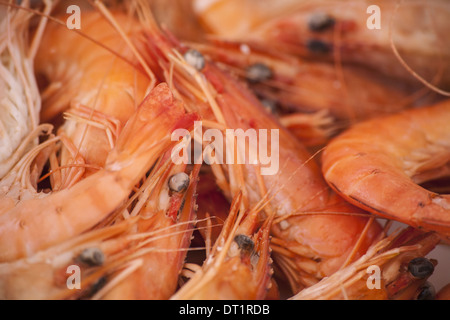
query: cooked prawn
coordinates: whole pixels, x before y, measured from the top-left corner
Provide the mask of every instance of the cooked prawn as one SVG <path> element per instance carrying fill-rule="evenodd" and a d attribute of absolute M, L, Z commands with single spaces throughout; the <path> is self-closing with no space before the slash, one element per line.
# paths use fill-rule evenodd
<path fill-rule="evenodd" d="M 175 191 L 170 195 L 168 184 L 169 178 L 178 172 L 182 172 L 184 166 L 167 169 L 161 176 L 159 182 L 149 198 L 140 198 L 139 201 L 145 201 L 146 206 L 137 213 L 140 218 L 136 224 L 136 230 L 130 234 L 135 237 L 140 237 L 140 234 L 156 234 L 146 241 L 137 242 L 135 246 L 137 252 L 141 251 L 139 257 L 141 264 L 136 270 L 126 277 L 122 278 L 119 283 L 109 290 L 101 299 L 133 299 L 168 299 L 176 291 L 178 284 L 178 277 L 182 269 L 190 243 L 196 219 L 195 214 L 195 197 L 199 166 L 195 167 L 190 175 L 188 188 L 180 191 Z"/>
<path fill-rule="evenodd" d="M 176 95 L 182 98 L 188 110 L 195 110 L 205 120 L 218 123 L 218 127 L 232 128 L 246 130 L 250 128 L 256 129 L 279 130 L 279 169 L 276 175 L 261 176 L 260 172 L 261 166 L 247 163 L 241 166 L 224 166 L 225 171 L 212 166 L 219 172 L 217 183 L 229 200 L 242 192 L 241 209 L 244 211 L 264 199 L 270 199 L 270 204 L 264 207 L 265 214 L 269 217 L 271 211 L 276 213 L 275 218 L 285 217 L 271 227 L 272 234 L 298 244 L 304 250 L 296 250 L 295 254 L 305 256 L 313 266 L 313 274 L 320 278 L 332 273 L 341 267 L 345 262 L 363 254 L 368 247 L 381 231 L 380 226 L 365 215 L 327 212 L 327 206 L 336 204 L 336 200 L 321 176 L 319 168 L 311 156 L 301 144 L 280 125 L 274 116 L 267 113 L 257 98 L 244 86 L 226 72 L 222 71 L 211 61 L 205 59 L 203 68 L 199 71 L 185 61 L 182 54 L 188 51 L 187 47 L 181 45 L 172 37 L 166 35 L 157 28 L 151 17 L 147 17 L 149 54 L 148 61 L 159 61 L 158 65 L 152 65 L 152 69 L 160 80 L 166 81 L 173 86 Z M 300 280 L 292 284 L 295 290 L 311 284 Z M 285 264 L 284 268 L 292 268 L 292 265 Z M 277 142 L 269 140 L 268 145 Z M 283 238 L 279 230 L 284 230 Z M 322 230 L 327 230 L 325 238 Z M 225 172 L 230 176 L 225 178 Z M 365 240 L 359 242 L 360 237 Z"/>
<path fill-rule="evenodd" d="M 4 300 L 45 299 L 64 299 L 87 298 L 96 293 L 105 276 L 114 271 L 118 267 L 115 261 L 121 258 L 121 254 L 129 245 L 130 241 L 126 241 L 124 235 L 133 225 L 136 219 L 129 219 L 113 226 L 93 230 L 74 237 L 28 256 L 14 261 L 0 263 L 0 298 Z M 67 285 L 68 271 L 68 266 L 78 266 L 80 270 L 80 290 L 70 290 Z M 96 258 L 86 256 L 85 252 L 94 252 Z"/>
<path fill-rule="evenodd" d="M 17 161 L 0 181 L 0 297 L 11 299 L 256 299 L 279 298 L 276 280 L 286 278 L 296 299 L 395 299 L 428 298 L 433 295 L 426 282 L 437 262 L 423 258 L 441 239 L 433 230 L 449 238 L 448 219 L 422 220 L 412 226 L 432 230 L 427 233 L 409 228 L 397 235 L 387 237 L 368 205 L 361 203 L 342 193 L 324 179 L 317 154 L 312 154 L 288 130 L 314 119 L 325 143 L 331 133 L 319 126 L 336 125 L 335 119 L 360 119 L 394 111 L 383 102 L 389 102 L 398 111 L 406 106 L 396 102 L 409 97 L 384 84 L 375 84 L 367 76 L 367 65 L 349 55 L 342 59 L 345 64 L 314 61 L 318 53 L 292 51 L 283 53 L 266 49 L 258 46 L 267 43 L 266 26 L 298 16 L 306 8 L 321 5 L 294 0 L 285 0 L 254 11 L 244 23 L 253 24 L 251 36 L 261 36 L 266 42 L 243 42 L 253 54 L 242 56 L 242 43 L 213 40 L 223 48 L 223 56 L 208 44 L 180 43 L 174 35 L 157 27 L 149 7 L 162 4 L 157 0 L 121 4 L 130 7 L 127 13 L 119 8 L 109 11 L 100 1 L 90 2 L 96 10 L 83 7 L 83 29 L 77 32 L 52 23 L 63 17 L 53 18 L 38 52 L 37 72 L 50 83 L 43 91 L 43 118 L 53 124 L 40 123 L 21 138 Z M 336 158 L 342 154 L 343 172 L 359 185 L 365 185 L 371 175 L 381 174 L 377 169 L 356 177 L 347 162 L 347 133 L 356 142 L 360 133 L 376 132 L 370 138 L 379 148 L 366 146 L 356 157 L 364 158 L 370 152 L 380 165 L 391 164 L 386 152 L 377 157 L 383 143 L 393 155 L 408 138 L 394 130 L 413 132 L 416 146 L 400 148 L 400 170 L 387 170 L 418 183 L 448 174 L 448 137 L 442 128 L 433 130 L 426 119 L 441 117 L 433 123 L 444 126 L 449 103 L 444 102 L 437 106 L 373 120 L 373 126 L 364 131 L 368 122 L 357 125 L 345 133 L 325 149 L 329 171 L 333 172 Z M 238 164 L 213 164 L 200 175 L 200 165 L 172 164 L 170 156 L 175 145 L 170 136 L 174 129 L 181 127 L 192 133 L 195 120 L 202 120 L 205 127 L 217 129 L 225 138 L 227 129 L 256 130 L 256 140 L 263 139 L 261 130 L 267 130 L 272 161 L 277 155 L 277 174 L 261 174 L 268 166 L 257 156 L 255 161 Z M 380 105 L 353 111 L 348 109 L 345 91 L 352 82 L 345 83 L 344 91 L 335 90 L 336 108 L 306 95 L 300 99 L 282 93 L 301 72 L 306 65 L 313 80 L 348 69 L 356 87 L 364 84 L 371 87 L 368 98 L 361 90 L 353 97 Z M 343 56 L 351 43 L 346 17 L 338 15 L 332 25 L 333 37 L 325 29 L 322 42 L 331 41 Z M 201 266 L 183 262 L 189 249 L 195 222 L 204 240 L 206 259 Z M 254 83 L 242 75 L 245 67 L 261 60 L 272 69 L 271 80 Z M 242 144 L 207 154 L 205 146 L 203 155 L 212 158 L 233 152 L 235 161 L 252 152 L 250 138 Z M 261 97 L 278 101 L 287 110 L 296 103 L 301 113 L 287 117 L 267 110 Z M 81 267 L 82 290 L 71 290 L 66 287 L 67 267 L 72 265 Z M 372 265 L 381 267 L 381 289 L 368 290 L 366 268 Z M 175 30 L 185 20 L 169 21 L 175 34 L 195 42 L 197 30 Z M 431 204 L 446 207 L 447 197 L 429 191 Z M 383 44 L 383 48 L 371 56 L 391 63 L 386 54 L 391 48 Z M 444 75 L 444 64 L 440 62 L 427 76 Z M 364 44 L 352 48 L 354 56 L 373 41 L 357 38 Z M 382 120 L 396 138 L 378 133 Z M 52 188 L 44 190 L 38 182 L 50 176 Z M 261 8 L 265 5 L 243 1 L 244 8 Z M 431 60 L 427 49 L 416 56 Z M 292 52 L 304 55 L 309 61 L 291 56 Z M 261 12 L 268 24 L 258 25 Z M 297 11 L 284 16 L 287 6 Z M 324 60 L 336 58 L 325 52 Z M 223 2 L 219 0 L 216 7 L 220 12 Z M 392 37 L 398 42 L 395 25 Z M 304 110 L 318 113 L 303 115 Z M 365 172 L 363 166 L 355 175 Z M 405 125 L 412 118 L 413 126 Z"/>
<path fill-rule="evenodd" d="M 36 57 L 36 73 L 45 79 L 49 84 L 43 92 L 44 99 L 42 113 L 42 121 L 50 121 L 65 111 L 65 121 L 57 133 L 66 138 L 66 144 L 61 152 L 60 165 L 69 167 L 63 170 L 62 187 L 67 187 L 77 181 L 73 176 L 80 178 L 94 172 L 90 167 L 102 167 L 109 152 L 114 146 L 121 129 L 154 84 L 152 80 L 152 74 L 140 65 L 134 45 L 139 46 L 137 39 L 142 29 L 136 19 L 119 11 L 111 13 L 111 19 L 123 29 L 117 30 L 111 26 L 111 22 L 98 11 L 86 9 L 83 13 L 83 27 L 79 33 L 53 22 L 47 26 Z M 87 164 L 89 166 L 71 167 L 73 163 Z M 119 33 L 123 30 L 124 36 Z"/>
<path fill-rule="evenodd" d="M 367 253 L 356 261 L 315 285 L 303 290 L 291 298 L 295 300 L 327 300 L 334 299 L 367 300 L 381 299 L 400 300 L 420 299 L 426 289 L 426 282 L 433 272 L 433 267 L 437 262 L 422 258 L 436 246 L 440 239 L 433 232 L 423 233 L 412 228 L 406 228 L 402 232 L 393 234 L 381 240 L 368 249 Z M 424 264 L 432 266 L 425 272 L 421 271 L 419 275 L 416 270 L 411 270 L 411 266 L 417 258 Z M 373 273 L 377 268 L 381 274 L 374 276 Z M 368 279 L 371 273 L 373 279 Z M 377 286 L 373 281 L 379 281 Z"/>
<path fill-rule="evenodd" d="M 242 195 L 238 194 L 232 204 L 229 215 L 211 252 L 200 269 L 196 270 L 191 279 L 174 294 L 171 299 L 223 300 L 248 299 L 263 299 L 268 291 L 272 274 L 269 241 L 271 219 L 267 219 L 258 230 L 259 219 L 257 210 L 253 210 L 244 214 L 239 211 Z"/>
<path fill-rule="evenodd" d="M 34 150 L 23 167 L 27 168 L 39 152 L 52 142 L 62 140 L 64 146 L 61 163 L 61 167 L 73 166 L 82 173 L 90 168 L 101 169 L 105 164 L 106 176 L 112 176 L 108 160 L 118 147 L 124 148 L 122 135 L 130 135 L 131 143 L 142 144 L 141 138 L 131 136 L 150 119 L 157 122 L 147 124 L 157 132 L 148 138 L 154 141 L 153 153 L 147 150 L 147 159 L 139 157 L 134 164 L 136 172 L 141 172 L 141 177 L 132 172 L 121 182 L 117 173 L 117 183 L 104 187 L 106 194 L 113 194 L 112 189 L 122 187 L 124 192 L 116 194 L 117 198 L 103 208 L 90 208 L 91 214 L 98 210 L 98 215 L 87 216 L 85 220 L 92 219 L 91 226 L 81 225 L 77 220 L 66 235 L 54 234 L 46 243 L 26 244 L 30 247 L 24 255 L 29 258 L 35 252 L 76 235 L 80 232 L 90 228 L 102 220 L 99 216 L 117 215 L 112 206 L 120 209 L 134 186 L 127 182 L 140 179 L 148 168 L 162 153 L 169 143 L 162 137 L 170 131 L 164 125 L 182 118 L 179 105 L 172 101 L 168 87 L 160 86 L 146 103 L 151 105 L 160 102 L 164 106 L 149 106 L 131 121 L 128 127 L 129 133 L 122 132 L 122 127 L 134 112 L 145 93 L 152 86 L 151 77 L 137 64 L 134 49 L 128 47 L 104 17 L 98 12 L 86 11 L 83 17 L 83 34 L 76 33 L 56 24 L 49 26 L 38 54 L 37 72 L 51 83 L 43 94 L 46 98 L 43 116 L 49 120 L 67 108 L 66 121 L 57 136 Z M 170 208 L 155 208 L 149 202 L 139 216 L 143 218 L 134 224 L 139 231 L 130 238 L 136 239 L 147 233 L 160 231 L 159 240 L 147 240 L 147 253 L 139 256 L 139 266 L 135 265 L 132 273 L 127 277 L 118 272 L 121 283 L 110 288 L 107 297 L 117 296 L 131 298 L 130 293 L 137 294 L 136 287 L 141 288 L 142 281 L 155 280 L 154 284 L 133 297 L 148 298 L 168 298 L 176 288 L 178 275 L 188 247 L 193 223 L 193 196 L 196 180 L 193 175 L 193 183 L 186 197 L 172 196 Z M 7 198 L 14 197 L 12 205 L 4 208 L 5 215 L 19 216 L 7 210 L 23 211 L 27 204 L 23 195 L 24 191 L 30 192 L 32 198 L 52 199 L 45 205 L 56 206 L 65 198 L 71 197 L 71 192 L 80 193 L 79 198 L 89 197 L 89 191 L 98 182 L 99 193 L 105 180 L 99 172 L 78 186 L 80 175 L 69 172 L 66 178 L 67 182 L 61 181 L 52 184 L 53 194 L 36 193 L 36 186 L 27 189 L 20 185 L 18 189 L 21 193 L 18 197 L 8 189 Z M 135 39 L 139 32 L 139 24 L 122 13 L 115 13 L 111 16 L 119 26 L 133 26 L 126 36 Z M 151 275 L 155 263 L 162 263 L 164 257 L 165 277 L 155 277 Z M 162 195 L 154 191 L 151 197 L 161 197 L 162 203 L 168 204 L 164 194 L 168 189 L 160 186 Z M 17 282 L 10 280 L 8 295 L 27 293 L 15 291 Z M 24 215 L 30 225 L 41 218 L 29 214 Z M 43 290 L 40 295 L 47 298 L 56 295 L 51 286 L 50 291 Z M 61 216 L 70 215 L 71 209 L 58 208 Z M 85 201 L 85 207 L 92 206 L 96 194 L 92 192 L 92 201 Z M 67 39 L 78 46 L 70 48 L 65 44 Z M 174 236 L 161 238 L 164 230 Z M 54 171 L 50 177 L 56 180 L 59 172 Z M 178 209 L 182 210 L 180 224 L 177 217 Z M 58 297 L 70 296 L 66 289 Z M 164 109 L 169 120 L 161 119 Z M 149 220 L 145 216 L 158 212 Z M 70 187 L 62 193 L 54 191 Z M 129 261 L 125 260 L 122 265 L 126 267 Z M 19 203 L 20 208 L 14 208 L 15 203 Z M 125 166 L 131 166 L 129 158 Z M 52 127 L 40 128 L 49 131 Z M 123 145 L 115 148 L 116 142 Z M 21 257 L 15 257 L 6 257 L 7 260 Z M 56 196 L 61 194 L 61 200 Z M 141 204 L 146 199 L 140 199 Z M 129 291 L 122 290 L 129 287 Z"/>
<path fill-rule="evenodd" d="M 190 179 L 191 187 L 181 193 L 174 193 L 166 212 L 162 209 L 151 217 L 144 216 L 150 209 L 124 216 L 123 222 L 116 219 L 115 223 L 80 234 L 24 258 L 10 262 L 0 263 L 0 296 L 4 299 L 119 299 L 167 299 L 175 290 L 184 257 L 188 248 L 195 220 L 193 216 L 194 195 L 196 179 Z M 161 170 L 168 167 L 164 166 L 152 169 L 149 176 L 152 180 L 148 186 L 145 182 L 141 188 L 149 189 L 165 202 L 165 188 L 160 186 L 167 185 L 166 176 L 174 170 L 165 171 L 165 175 L 160 175 Z M 80 288 L 68 288 L 68 278 L 75 266 L 79 268 Z M 146 197 L 139 197 L 138 203 L 131 208 L 138 208 L 140 203 L 150 203 Z M 120 207 L 111 214 L 123 218 L 123 211 Z M 142 194 L 146 194 L 149 190 L 142 190 Z M 24 288 L 23 283 L 27 284 Z"/>
<path fill-rule="evenodd" d="M 216 98 L 226 119 L 227 125 L 232 128 L 241 128 L 246 130 L 250 128 L 274 130 L 278 129 L 280 134 L 279 145 L 279 170 L 275 176 L 269 175 L 258 178 L 258 169 L 249 163 L 245 166 L 243 182 L 249 198 L 249 203 L 256 203 L 266 197 L 270 199 L 270 207 L 266 212 L 275 211 L 277 222 L 271 228 L 273 237 L 294 242 L 305 250 L 292 250 L 303 256 L 307 256 L 316 267 L 316 274 L 319 278 L 335 271 L 346 259 L 357 242 L 368 221 L 366 218 L 352 215 L 326 214 L 327 209 L 335 203 L 335 198 L 324 183 L 315 163 L 302 145 L 279 125 L 275 118 L 263 111 L 262 107 L 254 97 L 230 77 L 217 69 L 211 64 L 203 72 L 208 80 L 220 81 L 221 93 Z M 364 240 L 357 251 L 363 253 L 367 247 L 380 231 L 376 223 L 369 223 L 368 232 L 363 236 Z M 331 228 L 324 239 L 323 230 L 327 230 L 327 225 Z M 233 111 L 239 105 L 239 115 Z M 320 263 L 312 261 L 320 256 Z M 317 215 L 308 215 L 308 212 L 320 213 Z"/>
<path fill-rule="evenodd" d="M 374 72 L 380 72 L 390 77 L 417 84 L 417 78 L 405 66 L 405 62 L 419 77 L 447 89 L 450 84 L 449 60 L 450 42 L 446 40 L 445 33 L 449 26 L 450 8 L 446 0 L 436 0 L 425 2 L 412 0 L 394 1 L 385 0 L 369 1 L 339 0 L 299 1 L 285 0 L 269 5 L 267 1 L 253 1 L 220 0 L 197 9 L 200 19 L 209 31 L 226 39 L 241 40 L 259 40 L 278 50 L 315 59 L 333 61 L 338 54 L 342 62 L 367 66 Z M 374 5 L 380 11 L 376 20 L 381 23 L 374 30 L 371 25 Z M 236 12 L 242 14 L 243 18 L 236 24 Z M 393 54 L 394 50 L 400 55 Z"/>
<path fill-rule="evenodd" d="M 330 142 L 327 146 L 322 157 L 324 178 L 334 190 L 351 203 L 377 215 L 402 222 L 418 228 L 435 231 L 446 237 L 450 237 L 450 196 L 429 191 L 420 186 L 422 182 L 449 175 L 450 143 L 450 132 L 448 124 L 450 120 L 450 101 L 447 100 L 429 107 L 409 110 L 391 116 L 378 118 L 357 124 Z"/>
<path fill-rule="evenodd" d="M 1 248 L 0 261 L 9 261 L 30 255 L 40 250 L 92 228 L 126 200 L 135 185 L 145 174 L 150 167 L 166 150 L 171 144 L 170 133 L 179 126 L 189 128 L 192 124 L 193 116 L 186 116 L 183 108 L 178 102 L 174 100 L 167 85 L 159 84 L 146 98 L 124 128 L 114 149 L 110 152 L 104 169 L 77 183 L 71 188 L 52 193 L 42 198 L 38 195 L 27 199 L 23 199 L 15 205 L 3 207 L 0 216 L 0 244 Z"/>
<path fill-rule="evenodd" d="M 269 49 L 265 43 L 226 41 L 214 39 L 209 43 L 193 44 L 194 47 L 215 61 L 224 65 L 235 72 L 241 79 L 247 82 L 253 91 L 260 97 L 276 103 L 285 111 L 308 113 L 326 111 L 334 120 L 334 126 L 342 127 L 351 123 L 383 114 L 388 114 L 396 112 L 411 106 L 415 101 L 408 96 L 413 95 L 414 89 L 384 76 L 379 75 L 357 66 L 344 66 L 339 69 L 333 64 L 322 62 L 310 61 Z M 267 69 L 268 74 L 264 77 L 263 70 L 256 73 L 258 66 Z M 255 76 L 251 73 L 254 68 Z"/>

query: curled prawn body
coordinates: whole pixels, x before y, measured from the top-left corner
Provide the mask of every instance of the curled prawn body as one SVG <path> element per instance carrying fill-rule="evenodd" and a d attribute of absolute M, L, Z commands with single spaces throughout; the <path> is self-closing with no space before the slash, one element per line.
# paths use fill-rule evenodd
<path fill-rule="evenodd" d="M 44 98 L 41 115 L 43 121 L 54 120 L 55 116 L 65 112 L 65 121 L 58 133 L 67 139 L 61 155 L 61 166 L 79 162 L 99 167 L 103 166 L 109 151 L 113 148 L 123 126 L 152 87 L 150 76 L 141 68 L 133 50 L 135 43 L 141 28 L 135 19 L 119 12 L 112 12 L 113 21 L 124 28 L 124 38 L 100 12 L 87 9 L 83 12 L 83 34 L 90 37 L 84 36 L 58 24 L 49 23 L 36 56 L 36 73 L 48 83 L 42 94 Z M 88 168 L 86 172 L 93 173 Z"/>
<path fill-rule="evenodd" d="M 118 31 L 111 27 L 110 22 L 97 11 L 87 10 L 83 16 L 83 30 L 89 37 L 84 36 L 56 23 L 49 23 L 36 56 L 35 70 L 38 75 L 45 77 L 48 82 L 48 86 L 47 91 L 42 113 L 42 121 L 47 121 L 68 108 L 78 105 L 82 105 L 104 113 L 116 118 L 123 123 L 127 120 L 145 93 L 149 81 L 138 66 L 132 51 L 121 37 Z M 125 28 L 125 32 L 132 42 L 139 32 L 140 27 L 136 20 L 119 12 L 111 13 L 117 23 Z M 69 43 L 77 43 L 72 47 Z"/>
<path fill-rule="evenodd" d="M 418 184 L 441 177 L 448 176 L 449 147 L 450 135 L 448 128 L 450 112 L 450 104 L 448 100 L 425 108 L 407 110 L 395 115 L 370 120 L 356 125 L 333 140 L 327 145 L 322 158 L 323 164 L 322 168 L 325 179 L 334 190 L 351 203 L 377 215 L 390 219 L 397 220 L 418 228 L 435 231 L 448 238 L 450 234 L 449 197 L 426 190 Z"/>

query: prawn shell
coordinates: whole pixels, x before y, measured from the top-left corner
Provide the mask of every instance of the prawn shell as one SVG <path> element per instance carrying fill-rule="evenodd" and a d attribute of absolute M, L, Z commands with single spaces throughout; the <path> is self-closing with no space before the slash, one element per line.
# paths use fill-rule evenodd
<path fill-rule="evenodd" d="M 421 162 L 420 156 L 425 154 L 425 158 L 445 156 L 449 151 L 450 132 L 448 128 L 450 113 L 450 101 L 446 100 L 431 107 L 408 110 L 392 116 L 379 118 L 357 124 L 330 142 L 327 146 L 322 156 L 322 168 L 324 176 L 328 183 L 334 190 L 348 201 L 356 206 L 383 217 L 400 221 L 415 227 L 439 232 L 446 236 L 450 236 L 450 199 L 448 195 L 441 195 L 428 191 L 413 181 L 413 177 L 420 168 Z"/>

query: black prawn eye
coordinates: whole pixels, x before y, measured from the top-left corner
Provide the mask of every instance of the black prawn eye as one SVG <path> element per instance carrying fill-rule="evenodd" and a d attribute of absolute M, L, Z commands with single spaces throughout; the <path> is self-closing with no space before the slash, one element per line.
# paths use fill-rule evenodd
<path fill-rule="evenodd" d="M 411 274 L 413 276 L 420 279 L 424 279 L 433 274 L 434 270 L 434 266 L 432 262 L 426 258 L 420 257 L 411 260 L 408 265 L 408 270 Z"/>
<path fill-rule="evenodd" d="M 241 234 L 234 236 L 234 240 L 237 244 L 240 250 L 244 252 L 251 253 L 253 252 L 254 248 L 254 244 L 253 240 L 249 237 L 245 235 Z"/>

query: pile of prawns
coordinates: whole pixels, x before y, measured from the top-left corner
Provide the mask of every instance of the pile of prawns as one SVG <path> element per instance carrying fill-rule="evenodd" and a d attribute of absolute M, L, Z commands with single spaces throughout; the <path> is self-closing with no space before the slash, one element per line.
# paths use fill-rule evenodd
<path fill-rule="evenodd" d="M 450 7 L 446 1 L 371 1 L 381 7 L 383 28 L 374 31 L 367 27 L 366 1 L 291 1 L 220 0 L 206 6 L 199 1 L 42 1 L 0 2 L 0 142 L 0 298 L 5 299 L 414 299 L 450 299 L 449 285 L 436 295 L 428 281 L 439 261 L 425 257 L 439 244 L 447 244 L 450 237 L 450 198 L 432 182 L 449 176 L 450 142 L 450 104 L 446 88 L 450 88 L 450 42 L 442 40 L 449 23 Z M 195 121 L 225 133 L 226 129 L 279 129 L 279 169 L 276 175 L 261 175 L 262 163 L 227 164 L 174 164 L 171 153 L 187 141 L 173 141 L 170 134 L 180 128 L 193 132 Z M 75 4 L 81 9 L 81 28 L 68 29 L 66 7 Z M 67 285 L 73 265 L 78 267 L 80 284 L 76 289 Z M 381 272 L 376 279 L 367 271 L 375 265 Z M 402 222 L 402 227 L 391 231 L 392 221 Z M 377 280 L 378 287 L 368 285 Z"/>

